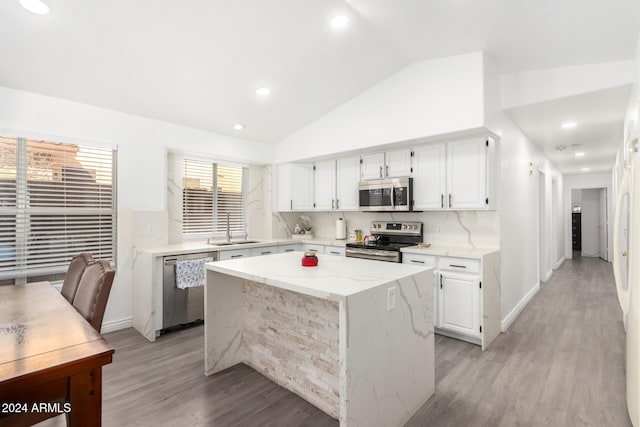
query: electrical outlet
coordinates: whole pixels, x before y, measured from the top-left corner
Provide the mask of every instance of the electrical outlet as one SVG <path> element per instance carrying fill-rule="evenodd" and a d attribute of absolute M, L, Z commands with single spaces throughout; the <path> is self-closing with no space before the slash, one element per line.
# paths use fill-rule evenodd
<path fill-rule="evenodd" d="M 387 310 L 389 311 L 395 309 L 396 305 L 396 287 L 392 287 L 388 288 L 388 305 Z"/>
<path fill-rule="evenodd" d="M 153 234 L 153 227 L 152 225 L 148 225 L 147 232 L 148 236 L 152 236 Z"/>
<path fill-rule="evenodd" d="M 437 233 L 441 233 L 442 231 L 442 226 L 441 224 L 437 224 L 436 227 L 436 231 Z"/>

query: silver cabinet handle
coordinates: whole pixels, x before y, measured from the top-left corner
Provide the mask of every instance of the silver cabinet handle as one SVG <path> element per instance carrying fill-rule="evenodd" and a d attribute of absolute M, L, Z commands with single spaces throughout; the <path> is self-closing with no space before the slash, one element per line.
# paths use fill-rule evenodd
<path fill-rule="evenodd" d="M 391 198 L 391 206 L 393 209 L 395 205 L 394 200 L 394 196 L 395 196 L 394 192 L 394 188 L 392 185 L 391 190 L 391 194 L 390 192 Z"/>
<path fill-rule="evenodd" d="M 285 249 L 285 252 L 291 252 L 295 251 L 295 249 Z"/>
<path fill-rule="evenodd" d="M 261 252 L 261 255 L 271 254 L 271 251 L 264 251 L 266 252 Z"/>
<path fill-rule="evenodd" d="M 290 203 L 290 208 L 292 211 L 293 207 L 293 202 L 291 198 Z"/>
<path fill-rule="evenodd" d="M 389 167 L 390 166 L 386 165 L 385 170 L 385 176 L 388 177 L 389 175 Z"/>
<path fill-rule="evenodd" d="M 452 195 L 450 192 L 448 195 L 449 208 L 453 207 L 452 206 Z"/>
<path fill-rule="evenodd" d="M 413 260 L 409 260 L 413 263 L 425 264 L 425 262 L 423 261 L 417 260 L 411 259 Z"/>
<path fill-rule="evenodd" d="M 379 175 L 381 179 L 383 176 L 383 168 L 384 167 L 380 166 Z"/>
<path fill-rule="evenodd" d="M 441 194 L 441 208 L 444 208 L 444 194 Z"/>
<path fill-rule="evenodd" d="M 463 265 L 459 265 L 449 264 L 449 267 L 456 268 L 467 268 L 467 267 Z"/>
<path fill-rule="evenodd" d="M 340 253 L 336 251 L 330 251 L 330 253 L 336 255 L 340 255 Z"/>
<path fill-rule="evenodd" d="M 443 286 L 443 277 L 444 276 L 440 275 L 440 287 L 442 290 Z"/>
<path fill-rule="evenodd" d="M 336 209 L 339 209 L 339 199 L 336 199 Z"/>
<path fill-rule="evenodd" d="M 332 199 L 332 209 L 334 209 L 334 199 Z"/>
<path fill-rule="evenodd" d="M 231 258 L 238 258 L 243 256 L 242 254 L 239 254 L 235 255 L 231 255 Z"/>

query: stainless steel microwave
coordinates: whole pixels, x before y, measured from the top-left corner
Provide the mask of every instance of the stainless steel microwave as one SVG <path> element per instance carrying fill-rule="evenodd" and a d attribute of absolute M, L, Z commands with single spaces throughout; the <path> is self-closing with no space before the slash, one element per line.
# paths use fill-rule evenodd
<path fill-rule="evenodd" d="M 378 180 L 364 181 L 360 182 L 358 186 L 359 200 L 359 211 L 413 211 L 413 179 L 408 177 L 406 178 L 399 178 Z"/>

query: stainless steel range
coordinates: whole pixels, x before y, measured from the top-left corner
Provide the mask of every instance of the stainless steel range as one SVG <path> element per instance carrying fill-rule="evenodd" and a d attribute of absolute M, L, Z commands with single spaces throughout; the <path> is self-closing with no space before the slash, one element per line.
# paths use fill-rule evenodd
<path fill-rule="evenodd" d="M 370 233 L 372 237 L 369 240 L 362 243 L 346 243 L 346 257 L 362 258 L 392 262 L 402 262 L 402 254 L 399 250 L 404 247 L 413 246 L 423 241 L 423 224 L 420 222 L 396 222 L 374 221 L 371 224 Z"/>

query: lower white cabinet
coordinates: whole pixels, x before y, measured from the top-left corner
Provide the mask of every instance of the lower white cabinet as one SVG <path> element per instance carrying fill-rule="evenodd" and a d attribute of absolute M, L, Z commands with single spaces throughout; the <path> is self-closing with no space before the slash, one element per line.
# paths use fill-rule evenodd
<path fill-rule="evenodd" d="M 301 244 L 297 243 L 295 244 L 290 244 L 278 245 L 278 253 L 284 253 L 289 252 L 300 251 L 301 249 Z"/>
<path fill-rule="evenodd" d="M 325 253 L 325 249 L 324 245 L 312 244 L 303 244 L 302 247 L 304 252 L 306 252 Z"/>
<path fill-rule="evenodd" d="M 246 257 L 252 257 L 252 249 L 236 249 L 234 250 L 224 250 L 219 252 L 219 260 L 221 261 Z"/>
<path fill-rule="evenodd" d="M 334 246 L 327 245 L 324 249 L 324 253 L 326 254 L 338 256 L 345 256 L 345 247 L 338 246 Z"/>
<path fill-rule="evenodd" d="M 438 288 L 438 327 L 444 329 L 469 336 L 480 338 L 481 334 L 480 315 L 480 298 L 479 277 L 474 275 L 453 273 L 440 271 L 437 284 Z"/>
<path fill-rule="evenodd" d="M 278 253 L 278 247 L 276 246 L 269 246 L 265 247 L 260 247 L 252 248 L 251 251 L 251 256 L 261 256 L 273 254 Z"/>
<path fill-rule="evenodd" d="M 403 263 L 434 268 L 434 324 L 436 333 L 467 341 L 481 346 L 484 350 L 501 331 L 501 305 L 499 284 L 497 280 L 499 269 L 499 250 L 472 258 L 442 256 L 404 252 L 402 256 Z"/>

